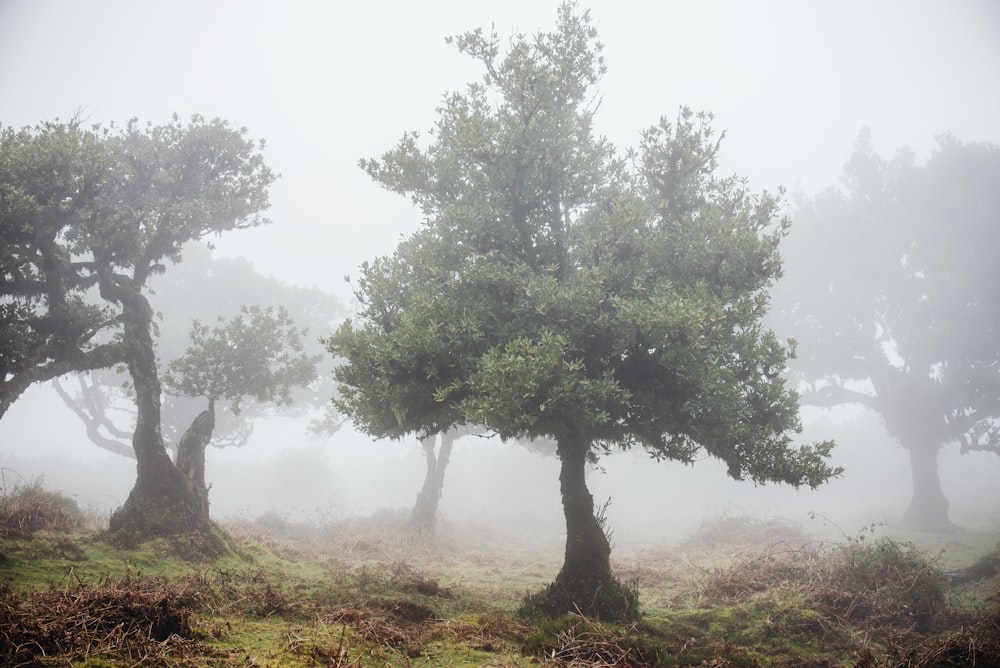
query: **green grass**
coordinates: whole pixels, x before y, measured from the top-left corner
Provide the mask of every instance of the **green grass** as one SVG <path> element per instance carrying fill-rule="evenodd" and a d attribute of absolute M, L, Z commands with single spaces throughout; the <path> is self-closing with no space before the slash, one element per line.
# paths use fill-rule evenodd
<path fill-rule="evenodd" d="M 613 556 L 616 575 L 639 588 L 643 619 L 631 625 L 605 625 L 574 615 L 527 624 L 513 615 L 525 594 L 541 589 L 557 573 L 561 557 L 556 540 L 542 547 L 493 530 L 488 540 L 474 527 L 443 524 L 433 541 L 416 538 L 391 517 L 311 527 L 269 519 L 228 525 L 235 548 L 227 557 L 199 560 L 181 540 L 156 540 L 128 550 L 110 545 L 92 530 L 42 530 L 0 538 L 0 580 L 6 583 L 0 613 L 0 649 L 14 622 L 64 609 L 69 616 L 83 593 L 91 594 L 93 622 L 72 628 L 97 627 L 100 615 L 121 601 L 132 601 L 136 610 L 171 609 L 191 625 L 187 637 L 121 653 L 111 641 L 92 641 L 86 652 L 66 645 L 37 665 L 133 666 L 142 650 L 151 652 L 143 664 L 171 666 L 558 666 L 562 665 L 689 666 L 892 665 L 918 656 L 928 643 L 961 642 L 992 651 L 984 639 L 957 637 L 987 611 L 999 609 L 1000 575 L 948 588 L 940 550 L 955 552 L 946 569 L 967 566 L 996 550 L 997 536 L 957 532 L 930 542 L 930 551 L 909 542 L 877 536 L 834 543 L 817 541 L 800 529 L 776 523 L 724 518 L 717 527 L 710 523 L 680 543 L 655 545 Z M 901 609 L 920 606 L 924 600 L 942 609 L 922 630 Z M 48 629 L 60 622 L 47 617 Z"/>

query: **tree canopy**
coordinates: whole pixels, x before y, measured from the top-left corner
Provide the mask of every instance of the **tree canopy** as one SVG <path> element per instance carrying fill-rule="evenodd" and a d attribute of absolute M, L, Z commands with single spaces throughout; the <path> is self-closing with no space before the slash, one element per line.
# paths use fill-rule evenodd
<path fill-rule="evenodd" d="M 3 260 L 4 368 L 1 412 L 31 383 L 64 373 L 122 363 L 129 370 L 138 416 L 132 442 L 137 461 L 137 483 L 125 505 L 112 517 L 111 530 L 139 535 L 203 527 L 192 486 L 167 456 L 160 428 L 161 388 L 153 341 L 153 312 L 146 295 L 149 278 L 166 270 L 166 262 L 179 262 L 185 243 L 212 234 L 266 223 L 261 213 L 268 205 L 267 190 L 274 177 L 263 161 L 258 144 L 224 121 L 193 117 L 188 124 L 176 119 L 161 125 L 130 123 L 123 127 L 85 129 L 78 121 L 45 124 L 16 131 L 5 127 L 0 135 L 0 160 L 4 241 Z M 89 290 L 100 296 L 88 305 Z"/>
<path fill-rule="evenodd" d="M 593 90 L 604 71 L 602 50 L 588 13 L 563 4 L 555 31 L 515 36 L 502 57 L 498 35 L 475 30 L 450 41 L 483 66 L 484 80 L 445 97 L 428 141 L 411 132 L 380 159 L 362 161 L 362 167 L 385 188 L 408 195 L 425 216 L 425 223 L 390 255 L 363 265 L 357 288 L 360 316 L 343 324 L 328 340 L 330 351 L 346 360 L 335 372 L 343 393 L 336 403 L 360 428 L 375 436 L 430 435 L 461 425 L 480 425 L 506 439 L 550 438 L 557 443 L 567 532 L 565 563 L 553 586 L 530 604 L 549 611 L 581 610 L 608 617 L 635 614 L 634 597 L 610 576 L 608 541 L 596 519 L 584 476 L 586 459 L 605 449 L 642 445 L 656 458 L 693 462 L 703 451 L 726 462 L 733 478 L 815 486 L 837 472 L 825 463 L 832 443 L 792 447 L 789 433 L 799 429 L 796 395 L 780 377 L 792 350 L 759 324 L 768 304 L 767 290 L 780 271 L 779 242 L 785 229 L 775 196 L 751 193 L 742 178 L 716 176 L 719 137 L 711 129 L 711 116 L 681 109 L 674 123 L 664 119 L 643 134 L 639 148 L 620 157 L 610 143 L 593 132 L 598 101 Z"/>
<path fill-rule="evenodd" d="M 230 402 L 232 412 L 239 416 L 242 399 L 250 397 L 260 404 L 290 405 L 294 388 L 306 386 L 315 379 L 319 356 L 305 353 L 303 343 L 304 330 L 297 328 L 285 309 L 242 306 L 238 315 L 229 319 L 219 318 L 217 326 L 209 327 L 195 320 L 190 331 L 191 344 L 183 355 L 170 362 L 164 381 L 168 393 L 207 400 L 207 408 L 194 419 L 178 443 L 176 464 L 192 484 L 199 499 L 203 517 L 207 522 L 209 515 L 208 489 L 205 478 L 205 450 L 211 440 L 215 426 L 216 402 L 221 399 Z"/>
<path fill-rule="evenodd" d="M 807 383 L 802 401 L 821 406 L 858 403 L 882 415 L 889 433 L 909 451 L 913 473 L 913 497 L 904 519 L 925 528 L 948 527 L 948 504 L 938 478 L 936 459 L 939 448 L 953 443 L 964 451 L 1000 451 L 1000 274 L 994 251 L 1000 243 L 1000 146 L 965 142 L 944 135 L 926 162 L 918 164 L 911 150 L 901 150 L 889 161 L 877 155 L 869 131 L 861 132 L 840 185 L 801 203 L 787 249 L 788 273 L 774 295 L 787 331 L 801 341 L 804 353 L 794 366 L 799 378 Z"/>
<path fill-rule="evenodd" d="M 185 353 L 191 342 L 188 329 L 192 321 L 207 322 L 237 317 L 248 303 L 267 309 L 287 309 L 290 319 L 311 333 L 300 337 L 304 352 L 311 356 L 321 355 L 323 349 L 317 338 L 319 332 L 327 332 L 343 317 L 344 309 L 336 298 L 317 289 L 288 285 L 273 277 L 260 274 L 249 261 L 242 258 L 218 257 L 203 241 L 185 245 L 183 262 L 171 268 L 170 273 L 152 277 L 148 283 L 149 302 L 156 313 L 155 328 L 158 364 L 161 372 Z M 86 426 L 89 439 L 100 447 L 125 456 L 134 456 L 130 441 L 135 421 L 135 406 L 120 369 L 111 368 L 76 374 L 71 379 L 53 381 L 55 389 Z M 332 360 L 328 360 L 318 382 L 291 388 L 290 402 L 260 402 L 245 394 L 238 415 L 227 409 L 216 413 L 211 445 L 218 448 L 244 446 L 251 437 L 256 420 L 273 415 L 314 414 L 313 427 L 318 431 L 334 431 L 342 418 L 333 411 L 328 399 L 333 392 Z M 204 400 L 167 392 L 163 397 L 161 431 L 168 450 L 175 451 L 184 433 L 204 407 Z"/>
<path fill-rule="evenodd" d="M 306 385 L 315 379 L 318 357 L 304 353 L 303 338 L 307 332 L 296 327 L 285 308 L 242 306 L 238 315 L 227 320 L 220 317 L 217 326 L 210 327 L 198 321 L 192 323 L 190 335 L 191 343 L 184 355 L 171 361 L 163 381 L 169 393 L 183 396 L 204 398 L 213 403 L 220 399 L 229 401 L 235 414 L 240 412 L 240 402 L 247 396 L 259 402 L 272 402 L 287 405 L 292 401 L 291 392 L 294 387 Z"/>

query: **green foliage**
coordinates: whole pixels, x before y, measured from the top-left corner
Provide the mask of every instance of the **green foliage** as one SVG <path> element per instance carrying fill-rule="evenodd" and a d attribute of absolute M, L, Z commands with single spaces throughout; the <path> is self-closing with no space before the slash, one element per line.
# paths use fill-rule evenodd
<path fill-rule="evenodd" d="M 343 307 L 336 298 L 317 289 L 286 285 L 271 276 L 262 276 L 247 259 L 216 257 L 205 242 L 191 242 L 183 250 L 184 260 L 167 274 L 152 277 L 149 283 L 149 302 L 157 315 L 154 321 L 159 369 L 164 370 L 185 352 L 191 342 L 184 327 L 193 321 L 210 324 L 220 318 L 238 318 L 244 305 L 253 303 L 264 309 L 286 309 L 296 325 L 313 332 L 328 332 L 343 315 Z M 106 369 L 79 374 L 70 379 L 53 381 L 53 385 L 66 404 L 87 427 L 88 438 L 101 448 L 132 457 L 131 426 L 135 419 L 132 396 L 121 369 Z M 336 431 L 342 419 L 333 409 L 329 398 L 334 394 L 332 370 L 333 361 L 328 359 L 317 381 L 305 387 L 291 387 L 289 405 L 241 401 L 239 416 L 227 410 L 217 411 L 211 445 L 218 448 L 244 446 L 251 435 L 254 420 L 269 414 L 302 414 L 309 411 L 316 416 L 312 430 L 327 432 Z M 168 389 L 163 397 L 161 429 L 167 448 L 174 449 L 200 412 L 205 409 L 203 397 L 174 396 Z M 300 337 L 304 353 L 315 356 L 323 352 L 319 339 L 304 334 Z"/>
<path fill-rule="evenodd" d="M 267 187 L 274 178 L 245 130 L 233 130 L 225 122 L 194 117 L 188 125 L 176 119 L 166 125 L 142 127 L 134 121 L 123 127 L 83 129 L 79 121 L 46 123 L 26 129 L 0 128 L 0 209 L 4 305 L 0 318 L 0 365 L 0 416 L 29 385 L 73 371 L 103 368 L 127 361 L 124 343 L 106 343 L 124 322 L 119 312 L 130 294 L 141 289 L 152 274 L 163 271 L 163 260 L 179 261 L 183 244 L 211 233 L 265 223 L 257 213 L 267 207 Z M 99 285 L 104 305 L 89 304 L 88 290 Z"/>
<path fill-rule="evenodd" d="M 701 449 L 727 462 L 732 477 L 815 486 L 837 472 L 826 464 L 830 443 L 791 449 L 788 432 L 799 429 L 796 397 L 779 376 L 792 351 L 759 325 L 767 304 L 767 289 L 779 272 L 778 242 L 784 230 L 775 196 L 749 193 L 742 179 L 714 175 L 718 144 L 708 116 L 682 109 L 675 123 L 664 120 L 644 135 L 640 149 L 622 161 L 604 139 L 593 137 L 594 87 L 603 71 L 601 49 L 587 14 L 565 5 L 555 32 L 517 37 L 501 59 L 497 37 L 477 31 L 453 40 L 459 49 L 482 63 L 485 82 L 445 97 L 431 141 L 426 147 L 411 133 L 380 159 L 361 164 L 385 188 L 409 195 L 426 215 L 426 224 L 391 255 L 364 265 L 356 291 L 362 307 L 358 320 L 346 322 L 326 341 L 330 351 L 346 360 L 335 372 L 343 393 L 336 403 L 368 434 L 395 437 L 411 432 L 434 432 L 462 423 L 480 424 L 506 438 L 583 436 L 589 445 L 643 445 L 656 457 L 693 461 Z"/>
<path fill-rule="evenodd" d="M 161 434 L 161 388 L 153 339 L 153 312 L 146 295 L 150 277 L 165 270 L 164 261 L 179 262 L 185 244 L 210 234 L 262 224 L 273 174 L 264 164 L 258 144 L 224 122 L 195 116 L 186 124 L 175 118 L 168 124 L 85 129 L 77 122 L 44 124 L 17 132 L 7 129 L 0 132 L 0 183 L 4 184 L 3 230 L 13 230 L 3 252 L 3 301 L 41 314 L 10 327 L 6 322 L 2 334 L 19 333 L 29 354 L 13 364 L 0 370 L 0 415 L 32 383 L 67 373 L 124 364 L 128 370 L 138 410 L 132 443 L 138 463 L 136 485 L 125 504 L 111 517 L 111 526 L 127 543 L 163 530 L 171 534 L 208 530 L 207 511 L 199 513 L 194 489 L 168 458 Z M 104 306 L 88 308 L 83 299 L 95 287 Z M 54 339 L 36 337 L 39 323 Z M 98 333 L 108 342 L 93 346 Z"/>
<path fill-rule="evenodd" d="M 169 392 L 191 397 L 204 397 L 212 401 L 223 399 L 231 401 L 233 411 L 238 414 L 241 400 L 247 395 L 261 403 L 274 402 L 286 405 L 290 403 L 292 387 L 307 385 L 314 380 L 319 356 L 310 356 L 303 351 L 304 330 L 297 329 L 287 311 L 283 308 L 242 306 L 240 314 L 226 321 L 220 317 L 218 326 L 210 328 L 196 321 L 192 325 L 190 346 L 183 356 L 171 361 L 164 382 Z"/>
<path fill-rule="evenodd" d="M 793 350 L 761 326 L 770 287 L 780 271 L 778 244 L 785 231 L 776 196 L 750 193 L 743 179 L 716 177 L 718 145 L 709 116 L 682 108 L 674 124 L 662 118 L 622 160 L 607 140 L 594 136 L 595 87 L 604 71 L 602 48 L 588 13 L 563 3 L 554 31 L 515 36 L 503 57 L 497 33 L 470 32 L 451 41 L 484 68 L 484 80 L 445 97 L 429 142 L 410 132 L 379 160 L 363 160 L 360 165 L 384 188 L 407 195 L 426 217 L 423 227 L 401 243 L 394 254 L 363 265 L 356 292 L 361 307 L 357 321 L 345 321 L 325 343 L 344 362 L 335 372 L 342 393 L 335 403 L 361 430 L 378 437 L 426 436 L 464 425 L 480 426 L 506 439 L 550 439 L 557 442 L 568 533 L 566 563 L 557 581 L 530 604 L 558 614 L 597 601 L 601 616 L 625 618 L 635 614 L 634 600 L 610 575 L 608 542 L 593 520 L 593 505 L 582 471 L 586 457 L 602 448 L 643 446 L 656 458 L 692 462 L 703 452 L 724 461 L 732 478 L 817 486 L 840 471 L 826 464 L 832 442 L 793 448 L 790 433 L 800 429 L 796 395 L 780 376 Z"/>

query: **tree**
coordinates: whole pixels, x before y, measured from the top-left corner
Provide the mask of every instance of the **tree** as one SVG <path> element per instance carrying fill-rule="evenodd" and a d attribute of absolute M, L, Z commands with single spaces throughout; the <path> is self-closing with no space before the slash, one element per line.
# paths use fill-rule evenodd
<path fill-rule="evenodd" d="M 918 165 L 907 149 L 888 161 L 876 155 L 868 130 L 862 131 L 844 173 L 841 190 L 832 188 L 801 204 L 788 247 L 788 273 L 775 294 L 786 325 L 806 350 L 794 369 L 807 384 L 802 401 L 824 407 L 856 403 L 880 414 L 889 433 L 909 452 L 913 480 L 912 497 L 903 522 L 924 529 L 950 528 L 949 503 L 942 490 L 936 463 L 940 448 L 955 443 L 963 452 L 990 451 L 1000 454 L 1000 274 L 993 252 L 1000 244 L 1000 146 L 962 142 L 945 135 L 925 164 Z"/>
<path fill-rule="evenodd" d="M 486 432 L 483 428 L 464 425 L 436 435 L 428 435 L 419 439 L 424 452 L 426 467 L 424 481 L 415 501 L 410 518 L 410 525 L 417 533 L 428 535 L 433 533 L 436 526 L 438 508 L 443 491 L 445 475 L 455 441 L 466 436 L 487 436 Z M 529 441 L 520 441 L 522 446 L 537 454 L 547 456 L 555 456 L 555 444 L 546 438 Z"/>
<path fill-rule="evenodd" d="M 184 243 L 215 233 L 262 224 L 272 173 L 264 164 L 256 143 L 223 121 L 194 117 L 185 125 L 176 118 L 168 124 L 141 126 L 134 121 L 122 128 L 84 130 L 78 122 L 46 124 L 3 134 L 5 183 L 4 230 L 15 230 L 15 246 L 4 252 L 4 304 L 15 304 L 15 314 L 38 313 L 41 319 L 69 311 L 75 319 L 59 322 L 55 349 L 33 333 L 30 316 L 5 324 L 4 332 L 15 331 L 23 355 L 11 356 L 18 364 L 5 367 L 6 401 L 22 385 L 13 381 L 54 377 L 48 368 L 55 362 L 63 372 L 123 363 L 129 372 L 138 414 L 132 441 L 137 463 L 137 481 L 125 504 L 111 516 L 111 530 L 129 538 L 206 529 L 194 488 L 168 456 L 161 433 L 161 387 L 153 341 L 153 313 L 145 290 L 152 275 L 166 270 L 164 261 L 179 262 Z M 103 306 L 87 306 L 83 291 L 95 287 Z M 114 336 L 101 346 L 92 346 L 97 326 Z M 94 357 L 99 350 L 101 359 L 90 366 L 72 362 L 81 355 Z M 83 337 L 74 333 L 85 324 Z"/>
<path fill-rule="evenodd" d="M 342 318 L 344 309 L 336 298 L 317 289 L 287 285 L 272 277 L 261 275 L 246 259 L 216 257 L 205 243 L 191 243 L 184 247 L 184 261 L 166 274 L 155 276 L 148 283 L 150 304 L 157 313 L 156 334 L 158 362 L 162 371 L 183 354 L 190 343 L 187 327 L 193 320 L 204 321 L 238 317 L 245 304 L 252 303 L 263 307 L 286 309 L 294 322 L 312 332 L 328 332 Z M 84 423 L 91 442 L 107 450 L 134 458 L 130 442 L 135 420 L 134 404 L 129 389 L 117 369 L 103 369 L 76 375 L 67 382 L 54 379 L 53 385 L 66 404 Z M 332 361 L 328 361 L 319 381 L 303 387 L 293 387 L 292 403 L 243 401 L 238 415 L 227 409 L 216 412 L 211 444 L 215 447 L 242 447 L 248 442 L 257 420 L 277 415 L 315 415 L 311 429 L 327 433 L 339 427 L 340 416 L 326 415 L 333 388 Z M 205 407 L 200 399 L 167 393 L 163 398 L 161 428 L 166 447 L 175 455 L 180 438 Z M 323 349 L 317 338 L 307 337 L 302 340 L 303 350 L 311 356 L 322 355 Z"/>
<path fill-rule="evenodd" d="M 306 386 L 316 378 L 316 366 L 320 357 L 303 352 L 303 341 L 306 331 L 297 329 L 285 309 L 242 307 L 239 315 L 228 320 L 219 319 L 220 325 L 211 329 L 195 320 L 190 333 L 192 342 L 185 354 L 171 362 L 163 383 L 171 394 L 208 400 L 207 409 L 198 414 L 179 441 L 176 463 L 192 484 L 199 501 L 199 510 L 204 521 L 209 520 L 208 491 L 205 480 L 205 449 L 211 440 L 215 424 L 215 403 L 220 399 L 230 401 L 233 414 L 240 414 L 241 401 L 248 397 L 259 403 L 292 404 L 292 388 Z"/>
<path fill-rule="evenodd" d="M 412 526 L 418 533 L 432 533 L 436 524 L 438 507 L 443 489 L 445 474 L 455 440 L 466 434 L 463 429 L 451 429 L 436 435 L 428 435 L 421 438 L 421 445 L 423 449 L 427 466 L 424 481 L 415 501 L 410 520 Z M 440 448 L 435 446 L 440 439 Z"/>
<path fill-rule="evenodd" d="M 715 177 L 717 147 L 708 117 L 682 109 L 675 125 L 664 120 L 644 134 L 640 150 L 620 160 L 607 140 L 594 137 L 592 121 L 597 105 L 590 92 L 605 69 L 589 14 L 563 4 L 555 32 L 515 36 L 502 59 L 497 35 L 476 30 L 451 41 L 485 68 L 484 82 L 445 97 L 429 146 L 410 133 L 379 160 L 361 161 L 371 176 L 388 189 L 409 195 L 426 217 L 422 228 L 402 242 L 394 254 L 363 265 L 356 292 L 362 306 L 357 321 L 346 321 L 327 341 L 330 351 L 346 360 L 335 371 L 342 392 L 336 403 L 364 431 L 377 437 L 428 436 L 462 426 L 481 426 L 505 439 L 551 438 L 556 444 L 567 536 L 563 566 L 550 588 L 526 601 L 525 612 L 560 613 L 576 609 L 605 619 L 636 615 L 636 595 L 611 576 L 610 548 L 585 481 L 585 463 L 603 451 L 640 445 L 656 458 L 693 462 L 702 450 L 725 461 L 733 478 L 816 486 L 837 472 L 826 464 L 831 442 L 793 448 L 788 432 L 799 428 L 796 397 L 779 375 L 792 351 L 759 325 L 767 304 L 767 289 L 780 270 L 778 244 L 784 230 L 774 197 L 749 193 L 741 179 Z"/>
<path fill-rule="evenodd" d="M 32 131 L 0 127 L 0 276 L 0 419 L 26 388 L 75 370 L 97 369 L 124 362 L 124 348 L 102 340 L 101 336 L 120 325 L 113 310 L 87 302 L 84 295 L 95 286 L 98 278 L 85 259 L 74 257 L 66 233 L 86 212 L 75 210 L 76 201 L 97 199 L 97 192 L 109 182 L 112 161 L 99 135 L 79 132 L 76 125 L 47 124 Z"/>

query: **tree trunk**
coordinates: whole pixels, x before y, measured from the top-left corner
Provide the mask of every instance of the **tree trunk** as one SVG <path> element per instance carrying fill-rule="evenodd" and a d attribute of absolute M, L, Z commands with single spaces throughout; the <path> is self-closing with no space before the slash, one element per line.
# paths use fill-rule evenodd
<path fill-rule="evenodd" d="M 954 528 L 948 517 L 949 502 L 943 493 L 938 472 L 937 458 L 939 450 L 938 446 L 919 441 L 910 441 L 908 450 L 910 458 L 913 485 L 911 501 L 903 516 L 903 523 L 914 528 L 930 531 L 946 531 Z"/>
<path fill-rule="evenodd" d="M 436 523 L 437 511 L 443 488 L 444 477 L 454 442 L 459 435 L 453 431 L 447 431 L 440 435 L 441 443 L 440 448 L 435 456 L 435 446 L 436 436 L 422 439 L 427 465 L 425 479 L 421 490 L 418 494 L 411 517 L 411 524 L 420 533 L 433 533 Z"/>
<path fill-rule="evenodd" d="M 567 533 L 564 562 L 559 578 L 568 578 L 586 582 L 597 581 L 610 577 L 610 545 L 606 535 L 595 517 L 593 499 L 586 484 L 586 449 L 583 443 L 568 443 L 560 439 L 557 452 L 561 463 L 560 483 Z"/>
<path fill-rule="evenodd" d="M 197 415 L 180 440 L 178 446 L 176 465 L 188 479 L 192 485 L 199 502 L 199 512 L 205 522 L 209 521 L 209 511 L 208 490 L 205 480 L 205 455 L 206 449 L 211 440 L 215 424 L 215 399 L 209 399 L 209 408 Z"/>
<path fill-rule="evenodd" d="M 110 518 L 110 529 L 116 539 L 125 543 L 137 543 L 148 538 L 196 532 L 210 528 L 199 510 L 199 500 L 186 476 L 174 464 L 167 453 L 160 429 L 161 393 L 151 332 L 152 310 L 144 296 L 137 289 L 120 285 L 108 285 L 102 281 L 102 295 L 107 290 L 110 295 L 123 306 L 123 344 L 126 349 L 126 361 L 133 385 L 137 407 L 137 421 L 132 441 L 137 463 L 137 480 L 127 500 Z"/>
<path fill-rule="evenodd" d="M 586 463 L 589 444 L 580 437 L 558 438 L 557 453 L 561 462 L 560 483 L 567 532 L 564 563 L 554 582 L 543 592 L 526 600 L 521 612 L 531 615 L 536 611 L 548 615 L 559 615 L 569 612 L 575 612 L 605 620 L 623 620 L 635 618 L 638 614 L 638 597 L 634 589 L 629 589 L 612 576 L 610 564 L 610 543 L 602 525 L 595 516 L 593 499 L 586 484 Z"/>

